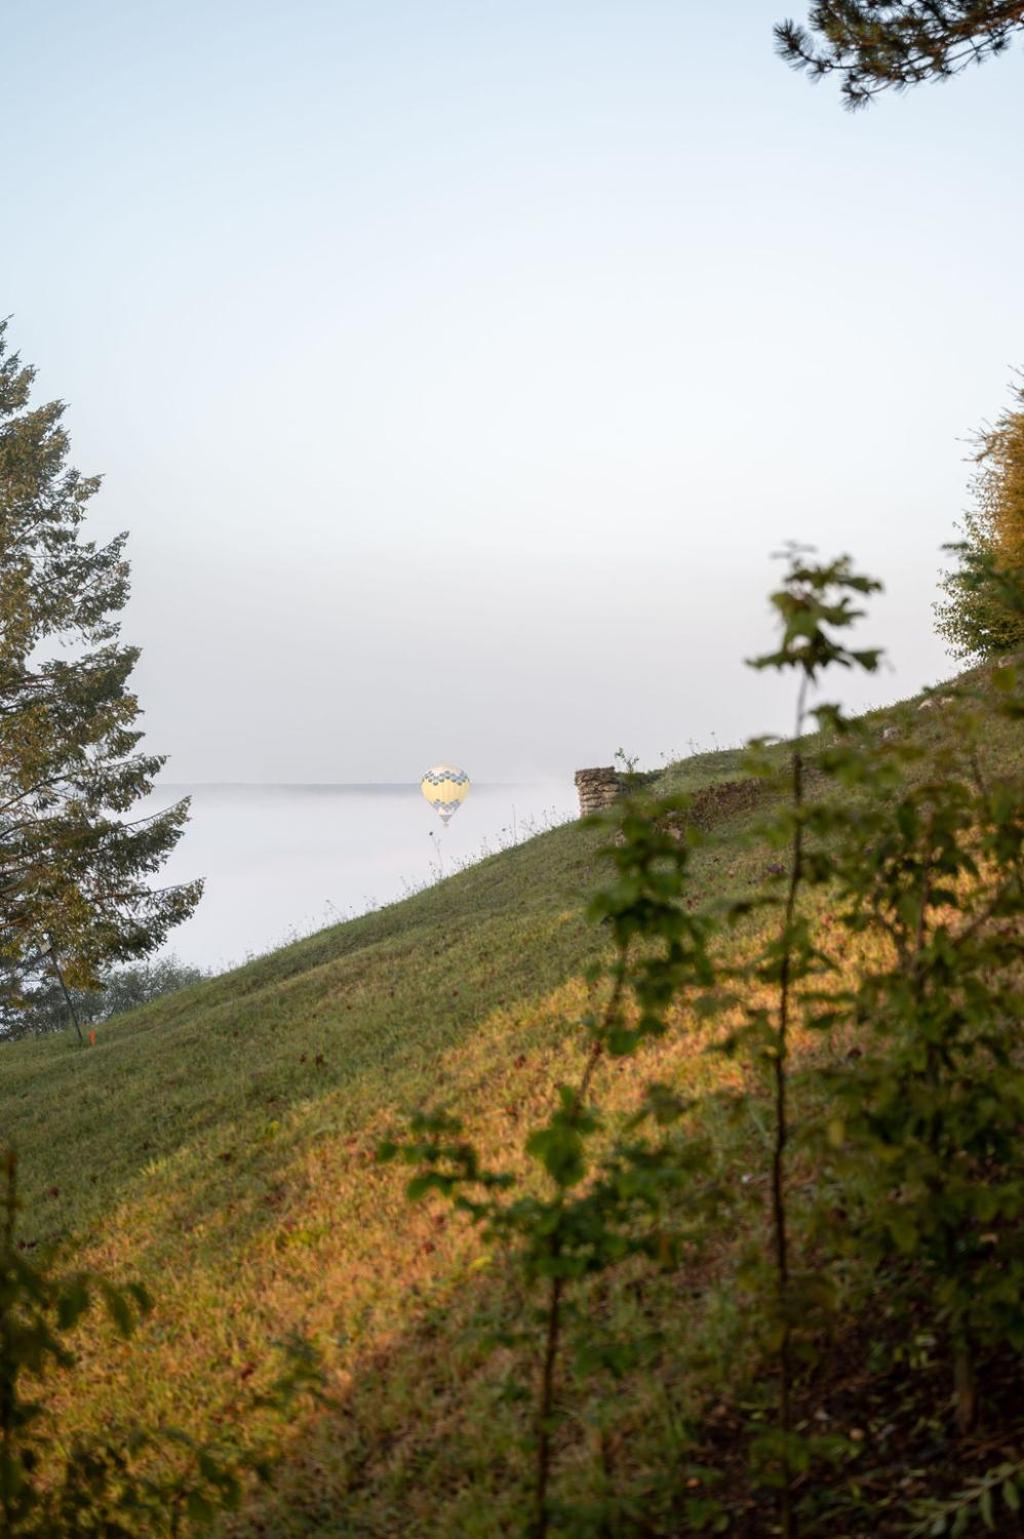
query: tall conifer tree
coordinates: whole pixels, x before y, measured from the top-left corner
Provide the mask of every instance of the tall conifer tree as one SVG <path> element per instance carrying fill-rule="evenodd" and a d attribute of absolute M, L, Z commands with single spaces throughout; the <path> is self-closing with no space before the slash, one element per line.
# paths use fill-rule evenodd
<path fill-rule="evenodd" d="M 120 642 L 118 617 L 129 594 L 124 534 L 102 547 L 84 537 L 85 511 L 100 482 L 69 467 L 63 402 L 29 405 L 34 371 L 7 347 L 6 323 L 0 323 L 0 1034 L 16 1025 L 26 1001 L 43 979 L 58 978 L 62 988 L 94 986 L 105 963 L 148 955 L 195 909 L 202 883 L 157 887 L 150 885 L 188 821 L 187 800 L 141 819 L 130 816 L 164 761 L 140 750 L 139 705 L 128 684 L 139 651 Z"/>

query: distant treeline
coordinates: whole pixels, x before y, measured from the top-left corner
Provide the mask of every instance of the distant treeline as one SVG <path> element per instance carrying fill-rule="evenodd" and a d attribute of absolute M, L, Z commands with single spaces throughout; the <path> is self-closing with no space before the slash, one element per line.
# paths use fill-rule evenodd
<path fill-rule="evenodd" d="M 175 955 L 121 966 L 110 971 L 96 989 L 71 988 L 65 993 L 58 979 L 54 978 L 48 986 L 38 988 L 18 1016 L 8 1015 L 0 1040 L 15 1040 L 74 1027 L 76 1015 L 80 1026 L 89 1027 L 155 999 L 202 981 L 211 974 L 201 969 L 182 962 Z"/>

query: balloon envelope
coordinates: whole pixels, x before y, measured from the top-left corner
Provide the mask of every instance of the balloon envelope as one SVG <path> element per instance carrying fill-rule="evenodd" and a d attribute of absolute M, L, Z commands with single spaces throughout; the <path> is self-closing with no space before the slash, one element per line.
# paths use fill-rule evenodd
<path fill-rule="evenodd" d="M 449 764 L 438 764 L 427 770 L 421 780 L 421 791 L 426 800 L 440 815 L 446 825 L 468 794 L 470 787 L 469 776 L 462 770 Z"/>

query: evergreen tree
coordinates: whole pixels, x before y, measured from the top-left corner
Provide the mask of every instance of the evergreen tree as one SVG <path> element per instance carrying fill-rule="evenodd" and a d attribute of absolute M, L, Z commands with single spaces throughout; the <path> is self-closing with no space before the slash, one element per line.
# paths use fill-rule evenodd
<path fill-rule="evenodd" d="M 127 685 L 139 651 L 120 642 L 118 617 L 129 594 L 123 534 L 101 548 L 82 535 L 87 506 L 100 484 L 69 467 L 63 403 L 28 404 L 34 374 L 6 344 L 6 323 L 0 323 L 0 1033 L 16 1022 L 37 987 L 55 978 L 63 990 L 94 986 L 105 963 L 147 956 L 194 909 L 201 892 L 201 882 L 152 889 L 149 884 L 182 833 L 188 814 L 187 800 L 141 820 L 129 818 L 137 799 L 149 792 L 163 759 L 140 751 L 139 705 Z"/>
<path fill-rule="evenodd" d="M 840 76 L 846 105 L 859 108 L 885 89 L 901 90 L 927 80 L 946 78 L 1007 49 L 1014 34 L 1024 28 L 1024 0 L 815 0 L 805 27 L 788 20 L 774 28 L 778 49 L 784 59 L 818 79 L 835 72 Z"/>
<path fill-rule="evenodd" d="M 1024 614 L 1020 610 L 1019 594 L 1024 572 L 1024 384 L 1014 388 L 1015 406 L 1004 412 L 995 424 L 976 434 L 976 472 L 973 482 L 974 505 L 966 512 L 961 527 L 963 542 L 956 548 L 960 563 L 941 583 L 946 598 L 937 605 L 937 630 L 958 657 L 993 657 L 1024 649 Z"/>

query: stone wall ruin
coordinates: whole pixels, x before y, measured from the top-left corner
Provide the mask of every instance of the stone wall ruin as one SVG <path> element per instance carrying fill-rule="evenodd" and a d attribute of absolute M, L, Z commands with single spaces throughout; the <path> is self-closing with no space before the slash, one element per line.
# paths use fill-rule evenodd
<path fill-rule="evenodd" d="M 612 805 L 623 794 L 624 786 L 623 778 L 614 766 L 580 769 L 575 774 L 574 779 L 578 794 L 581 817 L 604 810 Z"/>

